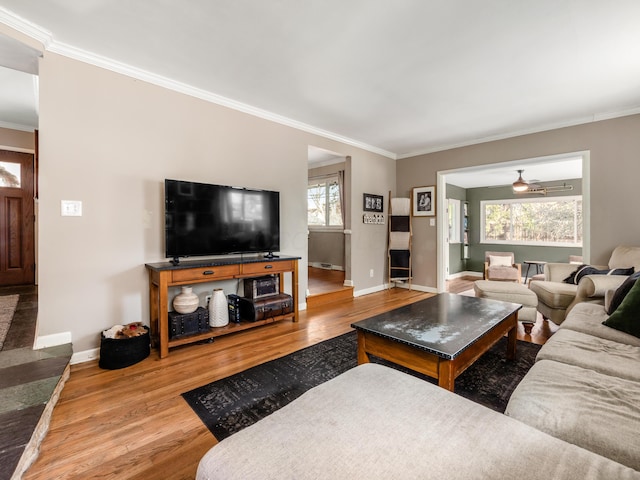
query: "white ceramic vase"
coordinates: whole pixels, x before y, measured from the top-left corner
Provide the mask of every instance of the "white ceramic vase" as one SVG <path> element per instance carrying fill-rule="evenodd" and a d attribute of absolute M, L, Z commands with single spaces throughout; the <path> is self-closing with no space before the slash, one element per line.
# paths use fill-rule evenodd
<path fill-rule="evenodd" d="M 226 296 L 222 289 L 214 289 L 209 305 L 209 323 L 211 327 L 221 327 L 225 326 L 229 323 L 228 304 Z"/>
<path fill-rule="evenodd" d="M 198 308 L 199 304 L 199 299 L 197 295 L 192 291 L 192 287 L 188 286 L 182 286 L 181 289 L 181 293 L 176 296 L 173 301 L 173 306 L 175 311 L 181 314 L 185 314 L 194 312 Z"/>

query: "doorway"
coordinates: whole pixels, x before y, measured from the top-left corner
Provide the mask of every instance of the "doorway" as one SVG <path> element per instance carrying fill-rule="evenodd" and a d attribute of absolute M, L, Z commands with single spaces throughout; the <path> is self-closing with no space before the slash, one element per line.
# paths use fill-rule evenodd
<path fill-rule="evenodd" d="M 548 156 L 502 162 L 493 164 L 480 165 L 437 172 L 437 204 L 438 238 L 437 265 L 437 292 L 444 292 L 447 288 L 447 269 L 450 265 L 445 263 L 446 254 L 444 250 L 448 248 L 445 237 L 448 233 L 448 218 L 446 212 L 446 196 L 448 181 L 461 174 L 468 175 L 479 181 L 487 181 L 482 185 L 476 185 L 473 187 L 491 187 L 509 185 L 516 179 L 512 176 L 518 167 L 532 170 L 536 167 L 542 168 L 553 175 L 557 175 L 558 166 L 568 161 L 572 162 L 577 160 L 580 167 L 579 174 L 572 178 L 581 178 L 582 188 L 583 220 L 583 240 L 582 251 L 585 259 L 589 259 L 590 245 L 590 192 L 589 188 L 590 180 L 590 155 L 588 151 L 580 151 Z M 495 180 L 506 169 L 511 176 L 508 180 L 500 181 Z M 564 180 L 572 177 L 564 175 L 557 180 Z M 545 182 L 556 180 L 543 178 Z M 493 177 L 485 180 L 486 176 Z"/>
<path fill-rule="evenodd" d="M 34 208 L 34 156 L 28 153 L 0 150 L 0 286 L 21 285 L 35 285 L 35 242 L 34 227 L 35 223 Z"/>
<path fill-rule="evenodd" d="M 350 256 L 350 232 L 349 228 L 351 215 L 349 211 L 351 158 L 319 147 L 308 146 L 308 184 L 307 195 L 308 217 L 308 277 L 307 308 L 350 298 L 354 295 L 351 279 Z"/>

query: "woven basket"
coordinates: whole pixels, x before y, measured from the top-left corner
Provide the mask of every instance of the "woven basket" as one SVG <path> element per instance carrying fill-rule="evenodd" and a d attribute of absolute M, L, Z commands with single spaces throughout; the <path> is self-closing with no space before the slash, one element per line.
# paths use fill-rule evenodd
<path fill-rule="evenodd" d="M 107 369 L 118 369 L 130 366 L 141 361 L 150 355 L 150 338 L 148 328 L 145 334 L 134 337 L 119 339 L 105 338 L 103 333 L 101 336 L 100 355 L 99 364 L 100 368 Z"/>

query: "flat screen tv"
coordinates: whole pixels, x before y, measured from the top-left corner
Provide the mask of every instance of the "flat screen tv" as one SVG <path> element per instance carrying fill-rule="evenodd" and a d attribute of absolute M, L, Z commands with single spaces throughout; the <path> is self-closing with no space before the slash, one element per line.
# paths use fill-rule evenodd
<path fill-rule="evenodd" d="M 166 257 L 177 263 L 180 257 L 221 255 L 239 253 L 266 253 L 270 255 L 280 250 L 279 192 L 165 179 L 165 235 Z"/>

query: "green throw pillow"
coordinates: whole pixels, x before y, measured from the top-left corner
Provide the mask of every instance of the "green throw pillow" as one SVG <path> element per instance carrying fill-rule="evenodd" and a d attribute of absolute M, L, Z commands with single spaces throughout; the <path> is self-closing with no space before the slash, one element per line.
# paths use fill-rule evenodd
<path fill-rule="evenodd" d="M 640 338 L 640 281 L 636 281 L 634 285 L 616 310 L 602 324 Z"/>

